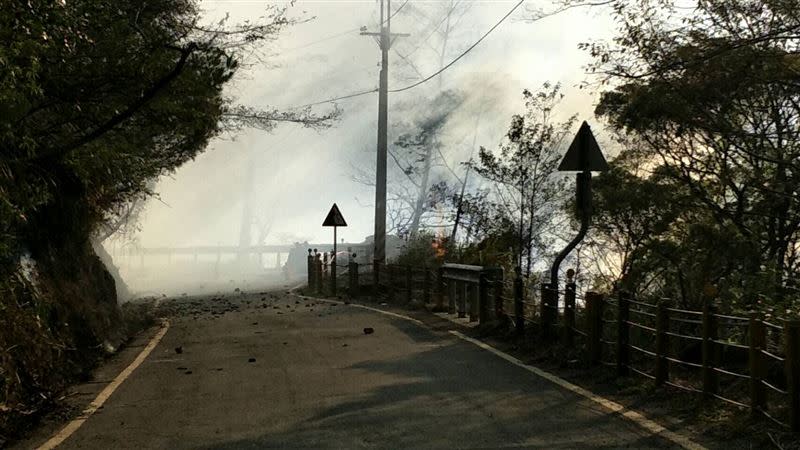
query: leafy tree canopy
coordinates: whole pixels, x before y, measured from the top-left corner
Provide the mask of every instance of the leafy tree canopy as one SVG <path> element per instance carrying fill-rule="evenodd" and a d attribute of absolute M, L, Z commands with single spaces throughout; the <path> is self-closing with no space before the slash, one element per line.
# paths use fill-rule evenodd
<path fill-rule="evenodd" d="M 800 22 L 796 2 L 780 0 L 702 0 L 691 10 L 680 9 L 670 1 L 613 2 L 620 33 L 611 46 L 598 44 L 586 45 L 597 59 L 591 68 L 613 87 L 603 94 L 596 111 L 633 144 L 624 153 L 635 156 L 660 177 L 659 185 L 674 186 L 677 196 L 673 204 L 680 205 L 675 223 L 650 247 L 665 261 L 673 261 L 671 274 L 659 274 L 662 281 L 674 275 L 685 280 L 696 277 L 696 286 L 725 279 L 728 284 L 754 298 L 756 286 L 760 293 L 778 302 L 794 291 L 793 280 L 798 270 L 797 252 L 800 227 L 800 165 L 800 74 L 798 60 Z M 652 215 L 653 209 L 640 209 L 639 222 Z M 658 238 L 658 228 L 647 231 L 650 239 Z M 630 188 L 645 181 L 631 179 L 626 182 Z M 650 275 L 660 270 L 658 264 L 650 265 Z M 611 205 L 605 204 L 607 214 L 617 214 Z M 658 217 L 649 226 L 660 225 Z M 626 222 L 618 215 L 618 225 Z M 647 184 L 638 187 L 646 192 Z"/>
<path fill-rule="evenodd" d="M 148 182 L 194 158 L 219 132 L 251 125 L 269 130 L 277 121 L 290 121 L 313 127 L 327 127 L 338 111 L 315 117 L 306 110 L 297 112 L 263 111 L 240 106 L 224 95 L 223 88 L 240 68 L 244 53 L 275 39 L 284 28 L 297 21 L 286 16 L 286 8 L 270 7 L 259 20 L 232 26 L 222 22 L 208 26 L 202 25 L 195 0 L 119 1 L 74 0 L 65 1 L 33 0 L 25 2 L 4 1 L 0 13 L 0 68 L 0 253 L 11 257 L 23 242 L 27 245 L 71 232 L 87 235 L 127 203 L 148 193 Z"/>

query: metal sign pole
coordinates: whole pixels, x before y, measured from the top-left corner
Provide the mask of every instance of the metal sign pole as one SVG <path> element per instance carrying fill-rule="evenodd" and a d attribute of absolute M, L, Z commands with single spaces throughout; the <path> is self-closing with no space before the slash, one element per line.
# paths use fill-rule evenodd
<path fill-rule="evenodd" d="M 576 177 L 576 205 L 581 221 L 580 229 L 576 237 L 559 253 L 554 261 L 550 271 L 550 280 L 543 293 L 543 310 L 542 325 L 546 332 L 558 317 L 558 302 L 559 298 L 558 287 L 558 274 L 560 265 L 566 257 L 583 239 L 587 233 L 589 227 L 591 215 L 591 187 L 592 171 L 608 171 L 608 165 L 592 133 L 588 123 L 584 122 L 574 139 L 558 168 L 559 171 L 575 171 L 579 172 Z"/>
<path fill-rule="evenodd" d="M 337 232 L 337 226 L 334 226 L 334 237 L 333 254 L 331 260 L 331 285 L 332 295 L 335 297 L 337 294 Z"/>
<path fill-rule="evenodd" d="M 337 267 L 337 226 L 347 226 L 346 222 L 338 208 L 338 206 L 334 203 L 327 216 L 323 222 L 322 226 L 333 227 L 334 229 L 334 234 L 333 251 L 330 258 L 331 270 L 331 287 L 332 295 L 337 296 L 337 281 L 336 277 Z"/>

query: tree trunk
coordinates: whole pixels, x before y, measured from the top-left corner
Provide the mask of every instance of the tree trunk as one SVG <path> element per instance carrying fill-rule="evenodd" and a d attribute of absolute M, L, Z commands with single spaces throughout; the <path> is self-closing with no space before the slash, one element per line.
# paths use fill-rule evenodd
<path fill-rule="evenodd" d="M 411 224 L 409 230 L 410 234 L 414 235 L 418 233 L 421 217 L 425 211 L 425 205 L 428 195 L 428 187 L 433 151 L 433 147 L 439 144 L 433 143 L 427 147 L 425 155 L 425 165 L 424 163 L 422 178 L 420 184 L 417 198 L 412 216 Z"/>
<path fill-rule="evenodd" d="M 528 229 L 527 242 L 527 253 L 526 274 L 529 278 L 531 272 L 531 268 L 533 236 L 532 237 L 535 217 L 534 213 L 535 199 L 535 188 L 531 194 L 529 209 L 530 213 L 530 217 Z"/>

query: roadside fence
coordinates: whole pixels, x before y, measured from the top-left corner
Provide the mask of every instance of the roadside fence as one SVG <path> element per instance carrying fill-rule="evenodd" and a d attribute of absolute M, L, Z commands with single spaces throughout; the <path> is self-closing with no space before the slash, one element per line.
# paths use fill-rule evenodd
<path fill-rule="evenodd" d="M 555 298 L 555 292 L 545 283 L 538 299 L 530 298 L 519 269 L 510 277 L 500 268 L 446 263 L 437 268 L 390 264 L 357 264 L 354 253 L 346 264 L 338 264 L 332 255 L 308 252 L 308 286 L 320 293 L 336 295 L 338 284 L 354 297 L 365 294 L 382 295 L 391 303 L 426 305 L 434 311 L 443 312 L 481 324 L 506 324 L 519 336 L 534 334 L 536 339 L 575 351 L 587 366 L 607 366 L 618 376 L 637 376 L 650 380 L 654 386 L 673 388 L 698 394 L 705 399 L 722 401 L 768 419 L 785 428 L 800 432 L 800 320 L 786 320 L 773 324 L 754 311 L 746 317 L 720 313 L 717 298 L 705 297 L 702 311 L 677 308 L 669 299 L 649 303 L 640 301 L 624 290 L 607 296 L 593 291 L 579 297 L 574 281 L 569 280 L 558 296 L 563 302 L 541 301 Z"/>

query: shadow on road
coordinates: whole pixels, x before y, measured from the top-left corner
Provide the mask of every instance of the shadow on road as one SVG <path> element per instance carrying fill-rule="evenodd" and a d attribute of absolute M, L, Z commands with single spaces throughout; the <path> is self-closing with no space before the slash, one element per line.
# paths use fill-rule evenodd
<path fill-rule="evenodd" d="M 343 370 L 361 373 L 373 386 L 355 399 L 321 398 L 322 410 L 308 419 L 289 425 L 280 432 L 225 443 L 207 448 L 226 449 L 265 448 L 606 448 L 665 448 L 664 441 L 647 434 L 632 424 L 542 380 L 519 368 L 467 344 L 446 338 L 407 322 L 396 320 L 392 324 L 419 344 L 420 351 L 401 359 L 364 361 Z"/>

